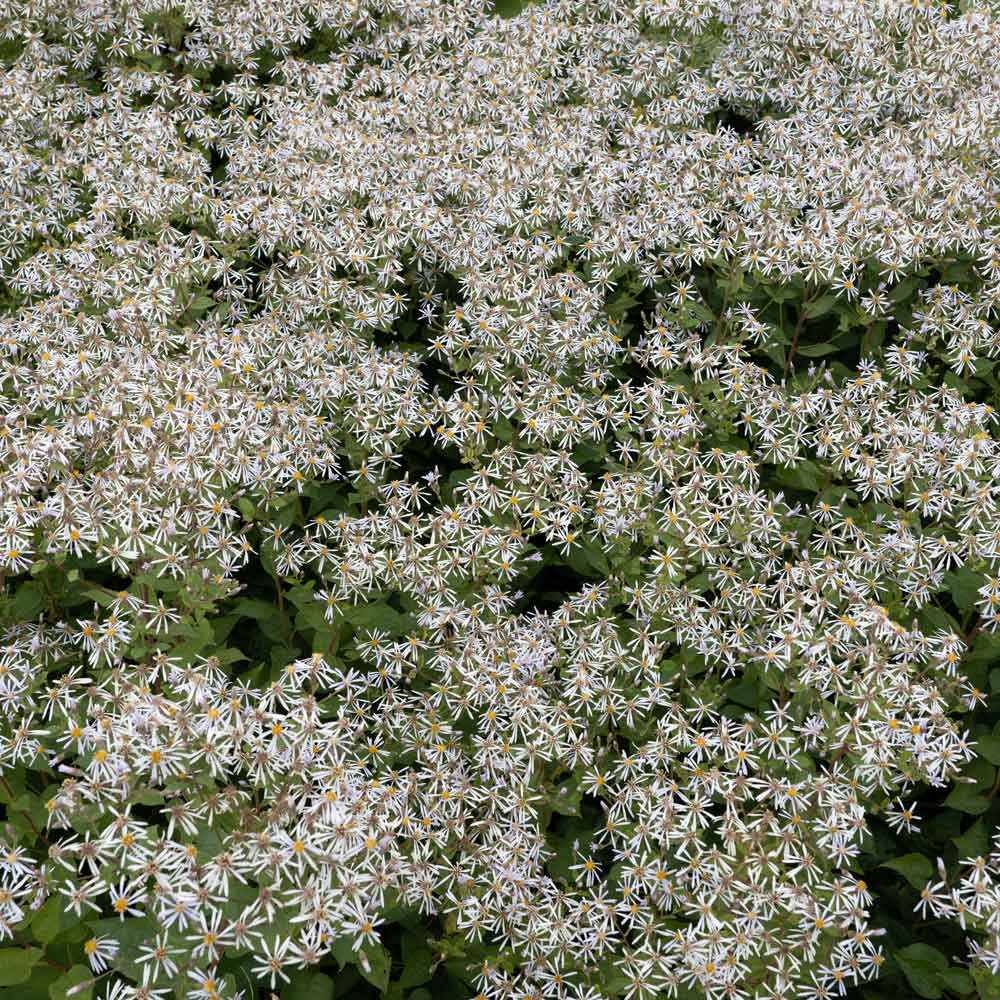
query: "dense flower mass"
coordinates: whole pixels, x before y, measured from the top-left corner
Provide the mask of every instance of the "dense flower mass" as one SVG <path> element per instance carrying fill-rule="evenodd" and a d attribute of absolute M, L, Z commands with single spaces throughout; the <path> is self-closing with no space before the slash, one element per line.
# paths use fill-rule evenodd
<path fill-rule="evenodd" d="M 396 999 L 432 980 L 485 1000 L 705 997 L 711 1000 L 826 1000 L 879 977 L 888 958 L 868 869 L 914 870 L 921 913 L 960 922 L 972 971 L 926 969 L 910 951 L 895 962 L 921 997 L 1000 981 L 1000 860 L 988 850 L 941 880 L 883 845 L 920 833 L 926 801 L 993 821 L 999 741 L 986 733 L 1000 625 L 1000 14 L 988 0 L 556 0 L 499 10 L 479 0 L 0 0 L 0 700 L 0 930 L 14 983 L 41 983 L 42 996 L 208 999 L 279 995 L 343 967 Z"/>

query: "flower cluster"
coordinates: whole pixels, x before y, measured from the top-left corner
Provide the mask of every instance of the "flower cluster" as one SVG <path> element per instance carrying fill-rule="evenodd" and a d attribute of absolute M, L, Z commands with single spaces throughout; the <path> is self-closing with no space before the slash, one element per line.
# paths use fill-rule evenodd
<path fill-rule="evenodd" d="M 432 967 L 458 968 L 481 1000 L 705 997 L 711 1000 L 827 1000 L 875 977 L 886 960 L 861 862 L 875 819 L 895 830 L 916 830 L 918 790 L 949 788 L 976 754 L 967 719 L 985 703 L 984 683 L 965 663 L 1000 628 L 1000 331 L 1000 19 L 986 2 L 795 0 L 547 0 L 506 19 L 482 0 L 45 0 L 0 0 L 0 582 L 7 590 L 0 627 L 0 938 L 65 939 L 90 971 L 67 990 L 100 989 L 107 1000 L 240 997 L 235 970 L 272 990 L 335 959 L 384 989 L 390 972 L 379 928 L 414 912 L 433 933 Z M 995 857 L 951 891 L 930 887 L 923 899 L 937 914 L 981 922 L 992 937 L 971 956 L 997 971 Z"/>
<path fill-rule="evenodd" d="M 970 958 L 981 963 L 993 974 L 1000 973 L 1000 876 L 1000 842 L 995 840 L 992 851 L 988 855 L 962 859 L 965 870 L 954 886 L 942 864 L 939 881 L 928 882 L 921 892 L 919 912 L 957 921 L 963 929 L 972 929 L 983 932 L 986 938 L 985 942 L 970 940 Z"/>

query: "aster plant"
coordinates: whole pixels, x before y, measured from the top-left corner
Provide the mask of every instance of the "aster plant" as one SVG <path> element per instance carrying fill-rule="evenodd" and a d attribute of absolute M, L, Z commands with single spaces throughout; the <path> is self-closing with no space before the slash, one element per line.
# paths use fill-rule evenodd
<path fill-rule="evenodd" d="M 0 0 L 0 997 L 94 1000 L 324 1000 L 333 996 L 499 1000 L 829 1000 L 836 997 L 1000 997 L 1000 372 L 1000 11 L 993 0 L 504 0 Z"/>

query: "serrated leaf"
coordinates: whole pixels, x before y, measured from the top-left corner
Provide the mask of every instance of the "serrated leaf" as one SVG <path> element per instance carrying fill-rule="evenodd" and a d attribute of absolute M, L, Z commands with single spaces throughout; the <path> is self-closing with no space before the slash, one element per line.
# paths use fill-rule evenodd
<path fill-rule="evenodd" d="M 607 557 L 599 545 L 587 539 L 583 539 L 579 543 L 572 546 L 563 558 L 566 563 L 576 572 L 581 575 L 593 578 L 606 576 L 610 571 L 610 567 Z"/>
<path fill-rule="evenodd" d="M 888 860 L 878 867 L 887 868 L 899 872 L 911 886 L 919 890 L 932 878 L 934 869 L 929 859 L 920 854 L 912 853 Z"/>

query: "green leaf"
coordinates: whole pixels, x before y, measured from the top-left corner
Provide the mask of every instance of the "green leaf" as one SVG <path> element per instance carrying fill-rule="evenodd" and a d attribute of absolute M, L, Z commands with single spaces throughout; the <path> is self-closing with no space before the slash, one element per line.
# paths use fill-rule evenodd
<path fill-rule="evenodd" d="M 992 788 L 996 775 L 996 769 L 986 760 L 981 757 L 976 757 L 965 764 L 962 768 L 961 773 L 963 778 L 972 779 L 973 787 L 980 791 L 986 791 Z"/>
<path fill-rule="evenodd" d="M 513 437 L 513 427 L 509 420 L 503 416 L 494 422 L 493 432 L 498 439 L 505 442 L 509 442 Z"/>
<path fill-rule="evenodd" d="M 135 583 L 147 585 L 158 592 L 169 593 L 180 591 L 184 585 L 183 579 L 176 579 L 167 575 L 160 576 L 153 573 L 140 573 L 135 575 L 133 579 Z"/>
<path fill-rule="evenodd" d="M 214 647 L 215 641 L 213 628 L 207 620 L 194 621 L 190 620 L 180 622 L 174 626 L 174 631 L 179 635 L 188 635 L 192 637 L 173 648 L 172 654 L 176 656 L 183 656 L 192 657 Z"/>
<path fill-rule="evenodd" d="M 285 592 L 285 599 L 297 608 L 306 608 L 311 607 L 317 604 L 315 595 L 316 591 L 314 586 L 308 584 L 289 587 Z"/>
<path fill-rule="evenodd" d="M 25 773 L 22 765 L 6 768 L 3 773 L 6 782 L 0 784 L 0 803 L 7 804 L 11 802 L 24 792 L 25 786 Z"/>
<path fill-rule="evenodd" d="M 639 302 L 625 291 L 614 296 L 607 304 L 607 311 L 610 316 L 619 317 L 633 307 Z"/>
<path fill-rule="evenodd" d="M 39 964 L 33 969 L 29 978 L 24 982 L 8 987 L 0 988 L 0 1000 L 51 1000 L 49 991 L 51 986 L 60 976 L 59 970 L 46 964 Z M 68 1000 L 77 1000 L 74 996 Z"/>
<path fill-rule="evenodd" d="M 333 1000 L 334 994 L 334 982 L 327 974 L 315 972 L 304 972 L 292 977 L 289 983 L 281 989 L 280 994 L 282 1000 Z"/>
<path fill-rule="evenodd" d="M 688 301 L 684 307 L 687 311 L 703 321 L 707 323 L 712 323 L 716 318 L 714 314 L 702 303 L 695 301 Z"/>
<path fill-rule="evenodd" d="M 946 808 L 953 809 L 972 815 L 980 815 L 988 810 L 991 801 L 981 794 L 974 785 L 962 784 L 955 787 L 945 800 L 943 804 Z"/>
<path fill-rule="evenodd" d="M 189 310 L 195 313 L 200 313 L 204 312 L 210 308 L 215 304 L 215 300 L 208 296 L 198 296 L 192 303 Z"/>
<path fill-rule="evenodd" d="M 608 994 L 616 995 L 624 991 L 628 985 L 629 981 L 621 968 L 620 963 L 614 958 L 605 958 L 598 964 L 598 980 Z"/>
<path fill-rule="evenodd" d="M 805 357 L 821 357 L 837 352 L 841 348 L 836 344 L 830 342 L 799 346 L 797 350 L 798 354 Z"/>
<path fill-rule="evenodd" d="M 582 789 L 578 780 L 572 779 L 552 789 L 550 794 L 547 798 L 547 804 L 554 812 L 566 816 L 572 816 L 579 815 L 582 799 Z"/>
<path fill-rule="evenodd" d="M 218 644 L 224 644 L 233 628 L 240 622 L 240 616 L 236 614 L 223 615 L 213 619 L 211 623 L 214 635 L 214 641 Z"/>
<path fill-rule="evenodd" d="M 19 586 L 9 605 L 9 609 L 13 617 L 18 621 L 26 621 L 35 619 L 45 606 L 45 593 L 42 584 L 36 580 L 29 580 Z"/>
<path fill-rule="evenodd" d="M 530 0 L 496 0 L 495 6 L 497 15 L 503 18 L 511 18 L 519 15 Z"/>
<path fill-rule="evenodd" d="M 8 948 L 0 949 L 0 986 L 11 986 L 26 982 L 29 978 L 33 969 L 45 957 L 42 949 L 30 947 L 28 948 Z"/>
<path fill-rule="evenodd" d="M 403 935 L 401 945 L 403 965 L 403 969 L 399 979 L 399 984 L 404 988 L 418 986 L 432 979 L 434 957 L 423 933 L 418 930 L 410 930 Z"/>
<path fill-rule="evenodd" d="M 927 858 L 920 854 L 912 853 L 889 860 L 878 867 L 891 869 L 900 873 L 910 885 L 917 889 L 921 889 L 933 877 L 933 866 Z"/>
<path fill-rule="evenodd" d="M 889 292 L 888 296 L 892 301 L 897 302 L 909 297 L 918 286 L 922 284 L 922 279 L 918 276 L 911 276 L 903 281 Z"/>
<path fill-rule="evenodd" d="M 7 812 L 7 821 L 19 831 L 32 838 L 36 838 L 40 829 L 45 825 L 47 814 L 42 797 L 38 793 L 26 792 L 17 797 L 9 806 Z"/>
<path fill-rule="evenodd" d="M 233 603 L 233 612 L 245 618 L 250 618 L 256 621 L 267 638 L 274 642 L 279 642 L 286 638 L 288 634 L 287 624 L 276 605 L 257 599 L 241 598 Z"/>
<path fill-rule="evenodd" d="M 374 603 L 345 608 L 344 616 L 348 621 L 357 626 L 370 629 L 381 629 L 392 635 L 398 635 L 405 631 L 405 619 L 396 611 L 385 603 Z"/>
<path fill-rule="evenodd" d="M 819 492 L 823 484 L 823 472 L 817 464 L 808 460 L 803 460 L 793 467 L 779 467 L 775 474 L 775 481 L 780 485 L 808 492 Z"/>
<path fill-rule="evenodd" d="M 380 945 L 364 947 L 362 951 L 367 959 L 369 968 L 365 968 L 360 953 L 355 956 L 355 963 L 364 978 L 378 989 L 380 993 L 384 992 L 388 985 L 391 962 L 389 955 L 384 946 Z"/>
<path fill-rule="evenodd" d="M 941 630 L 959 635 L 963 632 L 958 622 L 949 614 L 941 608 L 933 606 L 927 606 L 921 610 L 918 618 L 921 628 L 925 631 L 932 632 L 936 630 Z"/>
<path fill-rule="evenodd" d="M 587 539 L 581 539 L 579 543 L 572 546 L 563 559 L 573 570 L 581 575 L 589 577 L 604 577 L 610 572 L 610 568 L 607 557 L 599 545 Z"/>
<path fill-rule="evenodd" d="M 325 618 L 325 605 L 314 601 L 312 605 L 301 608 L 295 615 L 295 626 L 297 631 L 301 632 L 306 630 L 319 631 L 329 631 L 330 625 Z"/>
<path fill-rule="evenodd" d="M 344 935 L 334 940 L 331 947 L 331 953 L 336 960 L 340 968 L 355 962 L 355 954 L 352 947 L 352 940 L 350 936 Z"/>
<path fill-rule="evenodd" d="M 773 340 L 765 342 L 758 348 L 777 365 L 783 367 L 785 363 L 785 355 L 784 348 L 777 342 Z"/>
<path fill-rule="evenodd" d="M 1000 766 L 1000 730 L 1000 725 L 997 726 L 992 734 L 976 738 L 975 749 L 978 755 L 993 765 Z"/>
<path fill-rule="evenodd" d="M 784 284 L 772 285 L 766 283 L 763 287 L 768 296 L 775 302 L 782 302 L 794 299 L 801 294 L 801 290 Z"/>
<path fill-rule="evenodd" d="M 725 689 L 726 697 L 737 704 L 749 708 L 756 708 L 760 703 L 764 694 L 763 686 L 757 664 L 751 664 L 739 679 L 729 684 Z"/>
<path fill-rule="evenodd" d="M 991 972 L 984 966 L 976 964 L 971 970 L 979 1000 L 1000 1000 L 1000 974 Z"/>
<path fill-rule="evenodd" d="M 119 943 L 119 952 L 113 963 L 113 967 L 123 972 L 130 977 L 136 979 L 141 978 L 143 967 L 136 961 L 140 946 L 151 940 L 155 936 L 156 927 L 149 917 L 133 917 L 122 921 L 116 918 L 111 918 L 89 921 L 94 936 L 108 935 Z"/>
<path fill-rule="evenodd" d="M 72 988 L 93 980 L 94 976 L 90 969 L 85 966 L 77 964 L 71 967 L 69 971 L 57 979 L 49 988 L 49 993 L 51 1000 L 66 1000 Z M 73 1000 L 91 1000 L 93 993 L 93 984 L 72 994 Z"/>
<path fill-rule="evenodd" d="M 73 926 L 78 920 L 71 911 L 67 911 L 62 896 L 52 895 L 42 906 L 31 919 L 29 926 L 34 937 L 43 945 L 48 945 L 61 931 Z"/>
<path fill-rule="evenodd" d="M 834 307 L 837 301 L 837 295 L 829 294 L 821 297 L 805 305 L 804 310 L 806 318 L 814 319 L 824 315 Z"/>
<path fill-rule="evenodd" d="M 938 973 L 938 979 L 945 988 L 960 995 L 965 995 L 971 993 L 975 987 L 968 970 L 958 967 L 952 967 Z"/>
<path fill-rule="evenodd" d="M 977 591 L 983 586 L 984 578 L 981 574 L 973 573 L 964 566 L 954 571 L 947 573 L 943 578 L 943 583 L 948 589 L 956 606 L 961 610 L 965 611 L 973 607 L 979 598 Z"/>
<path fill-rule="evenodd" d="M 910 985 L 919 996 L 933 1000 L 943 996 L 938 974 L 948 968 L 949 963 L 946 957 L 938 950 L 926 944 L 916 943 L 902 949 L 894 955 Z"/>
<path fill-rule="evenodd" d="M 960 836 L 952 838 L 961 859 L 983 857 L 987 855 L 989 848 L 988 834 L 983 819 L 978 819 Z"/>

